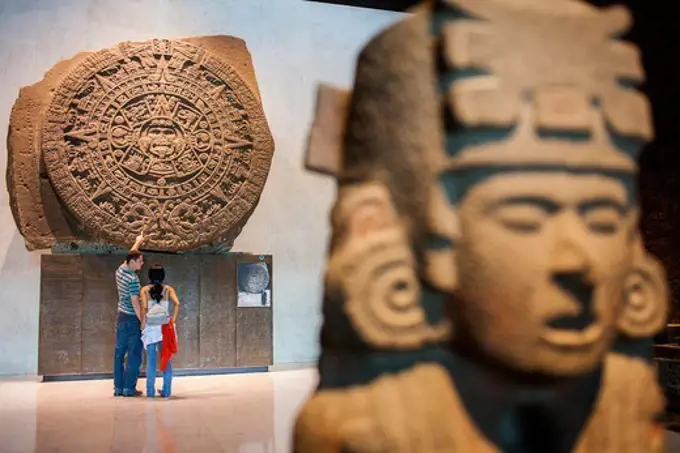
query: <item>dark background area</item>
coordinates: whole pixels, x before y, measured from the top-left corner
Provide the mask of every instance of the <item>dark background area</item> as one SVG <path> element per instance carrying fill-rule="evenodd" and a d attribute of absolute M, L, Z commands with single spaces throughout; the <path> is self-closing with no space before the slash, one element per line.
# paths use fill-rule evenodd
<path fill-rule="evenodd" d="M 647 75 L 647 80 L 640 88 L 646 93 L 651 102 L 656 136 L 654 141 L 647 146 L 641 157 L 639 182 L 642 207 L 642 228 L 648 250 L 662 261 L 667 270 L 672 297 L 673 310 L 670 322 L 680 322 L 680 242 L 678 238 L 680 230 L 680 61 L 680 21 L 677 14 L 677 0 L 631 0 L 625 1 L 591 0 L 587 2 L 597 6 L 608 6 L 618 4 L 626 5 L 633 14 L 634 22 L 633 28 L 624 38 L 636 44 L 641 49 L 643 62 Z M 418 2 L 411 0 L 307 0 L 329 3 L 396 11 L 403 11 Z"/>
<path fill-rule="evenodd" d="M 677 19 L 677 4 L 670 0 L 630 0 L 624 3 L 633 11 L 634 25 L 627 38 L 639 46 L 648 80 L 641 87 L 651 101 L 656 138 L 645 150 L 640 161 L 640 185 L 642 208 L 642 225 L 648 250 L 662 260 L 666 268 L 672 293 L 672 311 L 671 322 L 680 322 L 680 242 L 677 235 L 680 230 L 680 126 L 680 65 L 678 59 L 680 55 L 680 29 Z M 592 2 L 598 5 L 616 4 L 611 1 Z"/>

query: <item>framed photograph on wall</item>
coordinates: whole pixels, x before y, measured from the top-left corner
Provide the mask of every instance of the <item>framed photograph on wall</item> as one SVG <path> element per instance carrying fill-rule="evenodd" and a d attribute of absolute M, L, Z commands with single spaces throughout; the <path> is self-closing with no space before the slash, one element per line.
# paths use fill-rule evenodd
<path fill-rule="evenodd" d="M 272 301 L 272 272 L 270 260 L 265 260 L 265 256 L 261 256 L 259 260 L 247 261 L 239 261 L 237 266 L 238 299 L 237 306 L 243 308 L 262 308 L 271 307 Z"/>

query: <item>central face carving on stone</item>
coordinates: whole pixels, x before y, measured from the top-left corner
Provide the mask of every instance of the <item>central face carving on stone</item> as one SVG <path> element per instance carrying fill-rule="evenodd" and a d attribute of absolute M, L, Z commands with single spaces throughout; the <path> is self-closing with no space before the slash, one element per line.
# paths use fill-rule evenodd
<path fill-rule="evenodd" d="M 111 134 L 116 165 L 132 178 L 140 182 L 145 182 L 158 186 L 166 187 L 182 183 L 202 170 L 209 170 L 206 166 L 220 163 L 210 159 L 212 129 L 219 129 L 219 123 L 210 128 L 207 116 L 181 98 L 160 93 L 153 93 L 126 103 L 115 118 Z M 134 112 L 140 105 L 144 107 L 151 105 L 150 112 L 143 116 L 140 121 L 128 120 L 135 117 Z"/>
<path fill-rule="evenodd" d="M 90 56 L 63 80 L 56 91 L 43 127 L 42 140 L 47 171 L 58 194 L 91 233 L 115 243 L 125 243 L 141 231 L 146 230 L 149 247 L 162 250 L 186 250 L 216 240 L 245 217 L 257 201 L 268 171 L 273 146 L 259 100 L 235 70 L 203 49 L 184 42 L 155 40 L 143 43 L 126 43 Z"/>
<path fill-rule="evenodd" d="M 594 173 L 565 172 L 511 172 L 493 176 L 473 186 L 459 205 L 461 234 L 456 253 L 460 279 L 457 295 L 465 302 L 460 304 L 460 315 L 480 348 L 505 363 L 518 365 L 525 370 L 543 371 L 556 369 L 583 370 L 593 368 L 609 347 L 616 330 L 616 323 L 623 305 L 624 284 L 630 272 L 635 243 L 636 211 L 631 203 L 627 189 L 621 181 Z"/>
<path fill-rule="evenodd" d="M 168 161 L 182 156 L 185 148 L 185 143 L 184 134 L 180 126 L 171 119 L 162 118 L 152 120 L 143 126 L 139 145 L 142 151 L 161 161 Z"/>

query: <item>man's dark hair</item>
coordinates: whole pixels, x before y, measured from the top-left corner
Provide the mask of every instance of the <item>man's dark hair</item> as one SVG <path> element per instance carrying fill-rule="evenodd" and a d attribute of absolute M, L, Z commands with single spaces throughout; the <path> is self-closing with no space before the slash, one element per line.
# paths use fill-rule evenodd
<path fill-rule="evenodd" d="M 128 264 L 132 261 L 134 260 L 138 260 L 142 255 L 142 253 L 137 251 L 132 251 L 128 252 L 125 262 Z"/>

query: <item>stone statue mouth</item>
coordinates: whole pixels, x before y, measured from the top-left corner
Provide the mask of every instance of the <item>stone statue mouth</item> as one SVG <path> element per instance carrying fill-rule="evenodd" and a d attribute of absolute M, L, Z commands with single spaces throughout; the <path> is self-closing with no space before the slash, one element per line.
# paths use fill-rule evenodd
<path fill-rule="evenodd" d="M 552 319 L 547 323 L 549 327 L 553 329 L 577 332 L 583 332 L 596 322 L 596 318 L 590 310 L 582 309 L 581 313 L 576 316 L 563 316 Z"/>
<path fill-rule="evenodd" d="M 598 323 L 589 325 L 585 330 L 576 331 L 565 329 L 558 329 L 550 328 L 541 335 L 541 339 L 552 346 L 562 348 L 582 348 L 589 347 L 596 343 L 602 336 L 604 332 L 603 324 Z"/>
<path fill-rule="evenodd" d="M 593 311 L 593 306 L 594 286 L 584 272 L 556 272 L 552 278 L 554 284 L 559 288 L 560 292 L 570 300 L 578 305 L 578 314 L 562 315 L 555 317 L 548 321 L 548 326 L 554 329 L 573 331 L 583 331 L 597 321 Z"/>
<path fill-rule="evenodd" d="M 553 275 L 553 281 L 570 299 L 578 304 L 580 309 L 577 315 L 569 316 L 559 316 L 549 320 L 547 324 L 548 329 L 543 336 L 544 340 L 553 345 L 563 347 L 582 347 L 591 345 L 599 339 L 603 332 L 602 324 L 596 323 L 597 319 L 593 311 L 593 305 L 594 285 L 580 272 L 564 272 Z"/>

